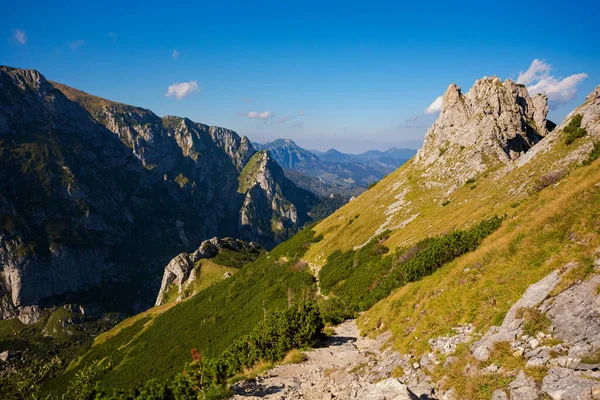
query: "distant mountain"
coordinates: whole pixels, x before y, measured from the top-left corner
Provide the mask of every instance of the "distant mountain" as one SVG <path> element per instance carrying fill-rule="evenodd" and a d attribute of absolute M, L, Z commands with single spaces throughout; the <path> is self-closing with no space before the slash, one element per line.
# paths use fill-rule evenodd
<path fill-rule="evenodd" d="M 416 154 L 416 150 L 405 148 L 392 147 L 385 151 L 375 150 L 371 150 L 358 154 L 354 154 L 342 153 L 335 149 L 331 149 L 324 153 L 318 155 L 320 159 L 325 161 L 347 163 L 356 162 L 368 165 L 372 164 L 377 165 L 389 165 L 392 171 L 399 167 Z"/>
<path fill-rule="evenodd" d="M 326 152 L 322 154 L 319 158 L 324 161 L 334 163 L 349 163 L 353 161 L 351 156 L 340 152 L 332 148 Z"/>
<path fill-rule="evenodd" d="M 310 151 L 302 148 L 290 139 L 280 139 L 265 144 L 253 143 L 254 148 L 268 150 L 273 158 L 286 170 L 286 176 L 298 186 L 316 193 L 322 196 L 333 193 L 345 195 L 349 197 L 361 192 L 370 184 L 379 180 L 396 169 L 414 155 L 416 151 L 408 149 L 391 148 L 385 152 L 373 150 L 360 154 L 347 154 L 331 149 L 325 153 Z"/>

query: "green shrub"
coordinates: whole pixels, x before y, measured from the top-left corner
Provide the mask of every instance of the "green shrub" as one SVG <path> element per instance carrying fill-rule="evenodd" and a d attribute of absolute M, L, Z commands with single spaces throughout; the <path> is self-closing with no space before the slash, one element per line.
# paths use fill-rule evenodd
<path fill-rule="evenodd" d="M 368 187 L 367 190 L 372 188 L 376 186 L 378 182 L 379 181 L 374 181 L 376 182 L 372 182 Z"/>
<path fill-rule="evenodd" d="M 468 231 L 458 230 L 443 236 L 425 239 L 413 246 L 399 251 L 391 256 L 386 255 L 389 250 L 384 244 L 390 232 L 385 232 L 374 238 L 359 250 L 337 251 L 331 254 L 320 271 L 319 278 L 323 293 L 330 295 L 329 299 L 320 301 L 321 311 L 326 321 L 334 323 L 340 322 L 370 308 L 378 301 L 388 296 L 392 290 L 430 274 L 444 264 L 477 247 L 483 239 L 500 227 L 502 219 L 497 216 L 482 222 Z"/>
<path fill-rule="evenodd" d="M 576 114 L 569 123 L 563 130 L 565 134 L 565 144 L 569 145 L 575 141 L 578 137 L 579 138 L 583 137 L 588 134 L 586 129 L 581 127 L 581 124 L 583 116 L 580 114 Z"/>

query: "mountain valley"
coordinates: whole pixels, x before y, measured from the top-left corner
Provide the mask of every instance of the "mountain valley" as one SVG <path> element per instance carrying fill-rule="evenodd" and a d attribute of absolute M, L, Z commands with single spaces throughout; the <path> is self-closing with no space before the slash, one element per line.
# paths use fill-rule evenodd
<path fill-rule="evenodd" d="M 392 171 L 371 167 L 392 168 L 384 153 L 351 156 L 333 151 L 318 155 L 302 149 L 290 140 L 276 141 L 259 150 L 234 132 L 175 117 L 160 118 L 149 111 L 101 99 L 43 78 L 38 72 L 3 68 L 0 72 L 0 183 L 0 250 L 2 257 L 0 355 L 6 351 L 3 396 L 19 398 L 27 386 L 29 396 L 100 398 L 186 398 L 493 399 L 595 399 L 600 394 L 600 291 L 600 160 L 600 85 L 558 125 L 548 120 L 548 96 L 531 95 L 523 85 L 493 76 L 477 80 L 466 94 L 454 83 L 443 94 L 440 114 L 415 156 Z M 363 186 L 363 192 L 318 222 L 313 216 L 322 199 L 299 184 L 291 171 L 346 190 Z M 97 289 L 127 305 L 127 296 L 109 291 L 121 284 L 132 298 L 142 299 L 125 320 L 104 313 L 103 326 L 86 318 L 100 311 L 80 301 Z M 35 328 L 37 348 L 16 338 Z M 41 361 L 26 369 L 20 364 L 30 351 Z M 69 348 L 69 337 L 84 337 L 82 346 Z M 351 192 L 331 192 L 319 195 L 346 196 Z M 52 352 L 44 352 L 43 344 L 52 342 Z"/>

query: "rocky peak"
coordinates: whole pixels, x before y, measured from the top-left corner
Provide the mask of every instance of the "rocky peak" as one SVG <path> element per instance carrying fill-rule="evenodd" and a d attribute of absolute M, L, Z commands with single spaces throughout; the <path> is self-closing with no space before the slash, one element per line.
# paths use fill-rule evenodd
<path fill-rule="evenodd" d="M 298 187 L 285 177 L 283 170 L 271 156 L 267 150 L 262 150 L 251 157 L 240 174 L 238 192 L 246 194 L 240 214 L 240 224 L 243 238 L 261 238 L 257 240 L 269 248 L 282 238 L 288 236 L 297 226 L 302 226 L 311 219 L 308 213 L 319 201 L 315 195 Z"/>
<path fill-rule="evenodd" d="M 525 86 L 516 83 L 510 80 L 501 81 L 497 76 L 480 78 L 465 95 L 456 84 L 451 84 L 443 95 L 441 114 L 426 135 L 424 144 L 417 154 L 416 163 L 427 168 L 430 177 L 455 183 L 460 183 L 497 162 L 507 164 L 518 158 L 549 133 L 546 117 L 548 110 L 547 97 L 541 94 L 530 97 Z"/>
<path fill-rule="evenodd" d="M 235 132 L 228 129 L 212 126 L 209 131 L 213 140 L 230 158 L 238 170 L 241 171 L 247 162 L 255 152 L 249 139 L 245 136 L 241 137 Z"/>

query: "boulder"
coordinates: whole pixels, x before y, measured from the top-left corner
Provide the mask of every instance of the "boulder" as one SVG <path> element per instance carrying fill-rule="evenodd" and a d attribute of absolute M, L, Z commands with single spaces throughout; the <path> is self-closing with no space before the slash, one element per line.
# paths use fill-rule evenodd
<path fill-rule="evenodd" d="M 417 400 L 419 399 L 407 386 L 403 384 L 397 379 L 393 378 L 389 378 L 367 386 L 359 395 L 357 398 L 365 400 Z"/>

